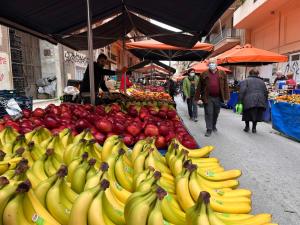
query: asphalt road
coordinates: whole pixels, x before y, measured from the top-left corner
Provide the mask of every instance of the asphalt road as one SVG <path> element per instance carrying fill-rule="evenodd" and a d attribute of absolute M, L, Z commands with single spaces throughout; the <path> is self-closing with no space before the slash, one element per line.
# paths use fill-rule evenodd
<path fill-rule="evenodd" d="M 257 127 L 258 134 L 246 133 L 242 130 L 244 125 L 241 120 L 241 116 L 235 114 L 230 110 L 222 110 L 217 124 L 218 132 L 210 137 L 204 137 L 205 129 L 204 112 L 203 108 L 199 108 L 198 113 L 198 123 L 189 120 L 188 116 L 186 103 L 182 101 L 181 97 L 176 98 L 178 112 L 184 121 L 187 128 L 201 146 L 208 145 L 213 145 L 216 147 L 211 156 L 218 158 L 225 169 L 241 169 L 243 174 L 239 180 L 241 188 L 246 188 L 251 190 L 253 194 L 252 199 L 252 213 L 271 213 L 273 216 L 273 221 L 282 225 L 300 225 L 300 143 L 294 141 L 282 136 L 277 131 L 273 130 L 271 125 L 266 123 L 259 123 Z"/>

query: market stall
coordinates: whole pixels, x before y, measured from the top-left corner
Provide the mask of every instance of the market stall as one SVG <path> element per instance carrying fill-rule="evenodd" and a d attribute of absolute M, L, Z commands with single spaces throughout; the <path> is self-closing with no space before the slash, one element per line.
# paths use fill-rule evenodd
<path fill-rule="evenodd" d="M 298 141 L 300 141 L 300 128 L 299 130 L 300 124 L 300 96 L 299 94 L 297 95 L 292 95 L 280 96 L 278 97 L 271 103 L 272 121 L 273 128 L 279 131 L 280 133 Z"/>

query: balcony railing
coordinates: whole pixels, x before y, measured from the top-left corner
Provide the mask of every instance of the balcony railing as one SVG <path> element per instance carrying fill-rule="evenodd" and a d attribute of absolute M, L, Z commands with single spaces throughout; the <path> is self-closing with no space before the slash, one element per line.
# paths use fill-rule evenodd
<path fill-rule="evenodd" d="M 223 29 L 221 33 L 217 34 L 211 34 L 210 37 L 210 43 L 215 44 L 217 44 L 222 41 L 229 38 L 232 39 L 240 39 L 240 38 L 242 34 L 242 30 L 238 29 Z"/>

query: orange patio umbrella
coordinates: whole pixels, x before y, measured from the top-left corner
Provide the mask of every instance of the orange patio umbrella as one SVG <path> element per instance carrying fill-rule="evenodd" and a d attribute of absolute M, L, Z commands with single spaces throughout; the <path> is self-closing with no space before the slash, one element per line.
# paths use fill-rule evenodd
<path fill-rule="evenodd" d="M 249 44 L 246 45 L 242 47 L 238 46 L 237 46 L 215 57 L 218 59 L 218 60 L 220 64 L 241 64 L 248 65 L 255 64 L 257 65 L 275 63 L 280 62 L 284 62 L 288 61 L 288 57 L 284 55 L 282 55 L 262 49 L 257 48 L 253 47 Z"/>
<path fill-rule="evenodd" d="M 200 73 L 204 72 L 208 70 L 208 61 L 203 61 L 201 62 L 200 62 L 196 64 L 191 67 L 192 68 L 197 72 L 195 73 Z M 227 68 L 220 66 L 218 66 L 218 70 L 225 71 L 223 72 L 230 73 L 231 71 L 231 70 Z"/>
<path fill-rule="evenodd" d="M 153 71 L 157 71 L 162 72 L 168 74 L 169 72 L 169 71 L 159 66 L 155 65 L 152 64 L 136 70 L 136 72 L 145 73 L 151 72 Z"/>
<path fill-rule="evenodd" d="M 213 50 L 213 46 L 212 44 L 197 42 L 193 48 L 189 49 L 169 45 L 153 40 L 147 40 L 143 41 L 133 42 L 126 43 L 126 47 L 129 49 L 148 49 L 167 50 L 197 50 L 208 51 L 208 52 Z"/>

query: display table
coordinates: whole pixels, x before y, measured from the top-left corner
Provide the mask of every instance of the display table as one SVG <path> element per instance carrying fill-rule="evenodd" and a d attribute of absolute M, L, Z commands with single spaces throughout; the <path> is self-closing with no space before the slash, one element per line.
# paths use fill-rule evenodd
<path fill-rule="evenodd" d="M 300 105 L 298 104 L 292 104 L 284 102 L 277 102 L 273 101 L 271 106 L 272 110 L 271 109 L 272 115 L 272 125 L 274 129 L 289 137 L 294 139 L 298 141 L 300 141 Z"/>

